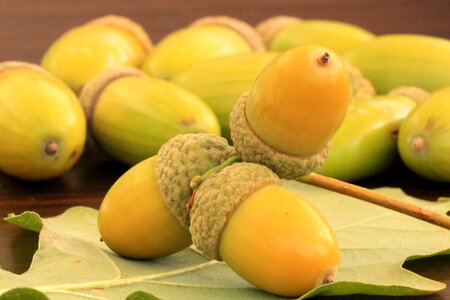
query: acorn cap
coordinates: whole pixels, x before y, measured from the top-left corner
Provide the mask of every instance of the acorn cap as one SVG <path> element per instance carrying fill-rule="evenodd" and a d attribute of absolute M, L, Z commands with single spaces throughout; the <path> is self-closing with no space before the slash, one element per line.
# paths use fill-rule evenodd
<path fill-rule="evenodd" d="M 31 63 L 11 60 L 12 61 L 5 61 L 0 63 L 0 72 L 1 72 L 13 69 L 17 69 L 21 68 L 30 69 L 41 73 L 45 75 L 53 76 L 47 71 L 39 65 Z"/>
<path fill-rule="evenodd" d="M 247 23 L 241 20 L 227 16 L 209 16 L 198 19 L 191 24 L 191 26 L 212 25 L 220 25 L 231 29 L 243 37 L 251 47 L 253 51 L 258 52 L 263 52 L 267 50 L 264 43 L 259 35 L 253 27 Z"/>
<path fill-rule="evenodd" d="M 172 213 L 179 221 L 183 227 L 189 228 L 189 215 L 186 206 L 192 194 L 190 183 L 193 178 L 202 175 L 212 168 L 219 165 L 231 156 L 236 154 L 235 149 L 229 145 L 226 139 L 216 135 L 205 133 L 199 133 L 195 134 L 180 134 L 172 138 L 160 148 L 157 157 L 157 163 L 156 172 L 158 185 L 163 196 Z"/>
<path fill-rule="evenodd" d="M 130 19 L 125 17 L 114 15 L 107 15 L 102 17 L 96 18 L 86 23 L 85 25 L 105 25 L 117 28 L 123 30 L 127 32 L 136 38 L 136 40 L 140 43 L 144 50 L 148 54 L 153 47 L 153 43 L 152 43 L 151 39 L 142 26 Z"/>
<path fill-rule="evenodd" d="M 231 138 L 234 144 L 236 150 L 244 161 L 258 163 L 265 165 L 282 178 L 294 179 L 319 169 L 328 155 L 331 147 L 331 141 L 316 153 L 309 156 L 297 156 L 281 152 L 267 144 L 257 136 L 246 118 L 245 108 L 249 94 L 249 92 L 245 92 L 237 101 L 230 115 L 230 122 Z"/>
<path fill-rule="evenodd" d="M 270 48 L 270 44 L 277 34 L 282 30 L 293 24 L 296 24 L 302 21 L 302 19 L 293 16 L 279 15 L 277 16 L 270 17 L 258 23 L 255 27 L 256 31 L 261 37 L 266 47 L 266 48 Z"/>
<path fill-rule="evenodd" d="M 135 68 L 131 67 L 117 67 L 108 69 L 102 72 L 87 82 L 83 87 L 80 93 L 79 99 L 84 111 L 89 124 L 90 124 L 92 117 L 93 112 L 98 99 L 103 90 L 112 82 L 117 79 L 124 77 L 135 76 L 146 76 L 143 72 Z"/>
<path fill-rule="evenodd" d="M 351 88 L 350 94 L 353 99 L 361 99 L 373 97 L 377 94 L 373 85 L 368 79 L 364 77 L 360 70 L 349 62 L 348 60 L 341 56 L 340 58 L 349 73 L 350 83 L 350 90 Z"/>
<path fill-rule="evenodd" d="M 190 230 L 194 245 L 207 257 L 218 260 L 222 260 L 218 250 L 221 237 L 227 222 L 233 215 L 243 201 L 250 195 L 262 187 L 272 184 L 281 185 L 281 181 L 278 176 L 265 166 L 257 164 L 256 163 L 236 163 L 230 166 L 226 167 L 218 173 L 212 174 L 203 182 L 195 193 L 193 206 L 190 212 L 191 221 Z"/>
<path fill-rule="evenodd" d="M 388 92 L 388 95 L 400 95 L 409 97 L 417 103 L 420 103 L 426 100 L 430 95 L 427 91 L 421 88 L 413 86 L 400 86 L 393 89 Z"/>

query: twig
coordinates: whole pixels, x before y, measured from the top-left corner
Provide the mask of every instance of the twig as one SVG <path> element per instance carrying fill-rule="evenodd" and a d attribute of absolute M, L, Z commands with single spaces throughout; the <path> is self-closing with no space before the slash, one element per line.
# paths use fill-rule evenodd
<path fill-rule="evenodd" d="M 375 204 L 385 207 L 410 216 L 414 217 L 450 230 L 450 217 L 424 208 L 389 196 L 384 195 L 368 189 L 315 173 L 311 173 L 297 179 L 299 181 L 347 195 Z"/>

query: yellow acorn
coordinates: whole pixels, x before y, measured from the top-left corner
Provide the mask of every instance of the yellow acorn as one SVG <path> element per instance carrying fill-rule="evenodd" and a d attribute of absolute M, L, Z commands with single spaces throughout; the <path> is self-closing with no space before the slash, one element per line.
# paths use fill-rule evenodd
<path fill-rule="evenodd" d="M 66 32 L 51 44 L 42 59 L 41 65 L 51 73 L 65 82 L 77 93 L 81 90 L 85 83 L 107 68 L 125 66 L 140 67 L 144 59 L 150 51 L 152 47 L 152 41 L 143 28 L 135 22 L 125 17 L 109 15 L 108 16 L 100 17 L 80 26 L 73 28 Z"/>
<path fill-rule="evenodd" d="M 86 121 L 80 104 L 74 92 L 62 82 L 37 65 L 21 62 L 11 61 L 0 63 L 0 170 L 15 177 L 28 180 L 38 180 L 54 178 L 65 173 L 77 162 L 83 151 L 86 137 Z"/>
<path fill-rule="evenodd" d="M 312 19 L 306 20 L 297 20 L 290 18 L 286 23 L 286 17 L 278 19 L 273 19 L 274 21 L 268 24 L 278 29 L 275 32 L 267 42 L 269 51 L 284 51 L 300 45 L 309 44 L 317 44 L 328 48 L 339 54 L 342 54 L 355 46 L 361 44 L 374 38 L 374 34 L 359 26 L 345 22 L 329 20 L 316 20 Z M 268 25 L 266 28 L 270 28 Z"/>
<path fill-rule="evenodd" d="M 157 156 L 153 156 L 142 161 L 133 166 L 118 179 L 107 192 L 100 206 L 98 217 L 98 226 L 102 239 L 111 250 L 122 256 L 137 259 L 150 259 L 169 255 L 177 252 L 191 245 L 191 238 L 188 230 L 189 220 L 186 205 L 191 197 L 192 191 L 190 185 L 192 179 L 223 163 L 235 154 L 234 150 L 225 139 L 211 134 L 200 133 L 179 135 L 171 139 L 161 147 Z"/>
<path fill-rule="evenodd" d="M 148 77 L 138 69 L 124 67 L 106 70 L 88 82 L 81 92 L 80 99 L 87 115 L 89 128 L 96 143 L 103 150 L 114 158 L 127 164 L 132 165 L 156 154 L 161 146 L 171 138 L 179 134 L 203 132 L 220 135 L 220 128 L 217 118 L 209 107 L 196 95 L 170 82 L 160 79 Z"/>
<path fill-rule="evenodd" d="M 225 16 L 217 16 L 213 17 L 207 17 L 199 19 L 190 25 L 173 32 L 165 37 L 155 45 L 154 49 L 146 59 L 143 65 L 143 71 L 152 76 L 167 79 L 171 79 L 182 71 L 194 64 L 201 61 L 220 56 L 266 50 L 264 44 L 254 29 L 247 23 L 237 19 Z"/>
<path fill-rule="evenodd" d="M 407 167 L 420 176 L 435 181 L 446 182 L 450 182 L 450 85 L 431 94 L 425 101 L 421 103 L 409 114 L 400 127 L 398 138 L 398 147 L 401 158 Z"/>
<path fill-rule="evenodd" d="M 197 63 L 182 72 L 171 80 L 196 94 L 208 104 L 214 112 L 220 121 L 222 137 L 230 138 L 229 121 L 229 116 L 232 109 L 237 100 L 242 93 L 250 89 L 257 76 L 266 64 L 275 57 L 277 53 L 266 52 L 262 53 L 250 53 L 222 56 Z"/>
<path fill-rule="evenodd" d="M 197 248 L 210 258 L 223 261 L 241 277 L 262 290 L 285 297 L 297 297 L 320 285 L 332 282 L 338 270 L 339 264 L 339 249 L 335 235 L 327 221 L 315 207 L 297 194 L 282 187 L 280 179 L 267 167 L 251 163 L 235 163 L 219 172 L 208 176 L 196 191 L 192 208 L 190 229 L 193 241 Z"/>
<path fill-rule="evenodd" d="M 359 99 L 350 103 L 346 116 L 342 124 L 331 141 L 333 145 L 327 158 L 320 169 L 317 173 L 330 177 L 349 182 L 353 182 L 369 178 L 385 171 L 399 161 L 397 146 L 397 136 L 400 125 L 416 105 L 415 101 L 408 97 L 401 95 L 380 95 L 371 98 Z"/>
<path fill-rule="evenodd" d="M 424 35 L 410 34 L 391 34 L 379 36 L 367 42 L 348 50 L 344 55 L 347 60 L 360 70 L 365 77 L 370 80 L 379 94 L 383 94 L 387 93 L 392 89 L 401 86 L 414 86 L 432 92 L 444 87 L 450 85 L 450 54 L 450 41 L 447 39 Z"/>
<path fill-rule="evenodd" d="M 102 239 L 109 248 L 121 256 L 138 259 L 147 259 L 169 255 L 177 252 L 189 246 L 191 242 L 189 231 L 182 227 L 167 206 L 157 185 L 156 174 L 156 156 L 152 156 L 132 167 L 114 183 L 105 196 L 99 209 L 98 224 Z"/>
<path fill-rule="evenodd" d="M 230 116 L 231 135 L 235 148 L 244 161 L 260 163 L 267 165 L 281 177 L 294 178 L 301 176 L 319 168 L 328 153 L 331 139 L 343 121 L 348 105 L 350 89 L 348 72 L 337 54 L 326 48 L 315 45 L 304 45 L 286 51 L 279 55 L 266 66 L 258 76 L 249 92 L 243 94 L 236 104 Z"/>

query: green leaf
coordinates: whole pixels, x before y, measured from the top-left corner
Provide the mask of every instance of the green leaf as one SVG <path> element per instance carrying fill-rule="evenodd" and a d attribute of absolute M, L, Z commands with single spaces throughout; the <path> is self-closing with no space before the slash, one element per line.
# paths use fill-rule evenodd
<path fill-rule="evenodd" d="M 134 292 L 128 296 L 127 296 L 126 300 L 159 300 L 161 299 L 154 296 L 151 294 L 141 291 L 137 291 L 135 292 Z"/>
<path fill-rule="evenodd" d="M 8 222 L 16 225 L 19 227 L 37 232 L 40 232 L 43 226 L 42 220 L 38 214 L 34 212 L 27 211 L 20 214 L 22 215 L 16 216 L 16 215 L 12 213 L 8 215 L 9 216 L 3 219 Z"/>
<path fill-rule="evenodd" d="M 84 207 L 73 207 L 57 217 L 41 219 L 37 214 L 29 212 L 16 216 L 10 216 L 5 220 L 24 228 L 37 231 L 41 223 L 39 246 L 29 270 L 20 276 L 0 269 L 0 294 L 17 287 L 31 287 L 44 293 L 52 299 L 127 299 L 172 299 L 176 298 L 191 299 L 283 299 L 257 289 L 240 278 L 222 262 L 208 260 L 193 247 L 167 257 L 145 261 L 130 260 L 117 256 L 102 243 L 97 228 L 97 210 Z M 405 260 L 437 255 L 450 254 L 450 231 L 414 218 L 359 200 L 312 186 L 292 181 L 285 181 L 284 185 L 310 201 L 324 214 L 336 232 L 341 251 L 341 266 L 335 282 L 318 287 L 299 299 L 303 299 L 317 295 L 369 294 L 400 296 L 430 294 L 445 288 L 445 284 L 425 278 L 401 267 Z M 417 204 L 442 213 L 450 211 L 450 202 L 430 202 L 413 199 L 397 189 L 383 188 L 379 192 Z"/>
<path fill-rule="evenodd" d="M 7 291 L 9 292 L 4 293 L 0 296 L 0 300 L 25 300 L 23 299 L 30 300 L 47 300 L 49 299 L 46 295 L 41 292 L 34 289 L 28 288 L 16 288 L 14 289 Z"/>

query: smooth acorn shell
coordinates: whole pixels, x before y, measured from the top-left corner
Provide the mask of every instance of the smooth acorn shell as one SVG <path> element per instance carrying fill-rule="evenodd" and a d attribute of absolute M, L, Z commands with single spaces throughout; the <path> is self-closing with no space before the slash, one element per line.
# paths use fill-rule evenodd
<path fill-rule="evenodd" d="M 172 80 L 174 82 L 196 94 L 207 103 L 218 117 L 221 127 L 222 136 L 230 139 L 229 118 L 230 113 L 241 94 L 249 90 L 257 76 L 267 63 L 278 54 L 267 52 L 265 53 L 251 53 L 223 56 L 211 59 L 195 64 L 181 73 Z"/>
<path fill-rule="evenodd" d="M 316 153 L 326 145 L 338 129 L 344 118 L 349 101 L 350 87 L 348 71 L 340 60 L 339 56 L 327 48 L 316 45 L 302 45 L 284 52 L 271 61 L 260 73 L 254 83 L 250 92 L 245 111 L 248 122 L 258 137 L 272 147 L 281 152 L 299 156 L 307 156 Z"/>
<path fill-rule="evenodd" d="M 367 42 L 354 47 L 345 53 L 344 57 L 348 59 L 353 65 L 360 69 L 362 73 L 374 86 L 378 94 L 386 94 L 392 89 L 401 86 L 415 86 L 431 92 L 450 85 L 450 40 L 426 35 L 404 34 L 392 34 L 379 36 Z"/>
<path fill-rule="evenodd" d="M 98 220 L 98 226 L 102 239 L 110 249 L 122 256 L 138 259 L 149 259 L 173 254 L 189 246 L 191 242 L 189 231 L 183 227 L 172 214 L 165 202 L 157 184 L 156 175 L 156 155 L 135 165 L 122 175 L 112 186 L 106 194 L 99 209 Z"/>
<path fill-rule="evenodd" d="M 170 79 L 194 64 L 209 59 L 220 56 L 252 52 L 252 48 L 244 38 L 232 29 L 220 25 L 208 24 L 207 25 L 193 26 L 182 28 L 169 34 L 156 44 L 153 50 L 144 62 L 142 68 L 148 75 L 161 78 Z"/>
<path fill-rule="evenodd" d="M 77 161 L 83 152 L 86 136 L 86 120 L 80 104 L 74 92 L 62 82 L 36 65 L 17 62 L 6 63 L 0 64 L 0 170 L 15 177 L 28 180 L 39 180 L 48 179 L 60 176 L 69 170 Z"/>
<path fill-rule="evenodd" d="M 41 65 L 51 73 L 65 82 L 77 93 L 79 92 L 85 83 L 106 69 L 114 67 L 125 66 L 140 67 L 150 50 L 152 42 L 143 29 L 137 24 L 127 18 L 115 16 L 107 16 L 73 28 L 64 33 L 51 44 L 45 53 L 42 59 Z"/>
<path fill-rule="evenodd" d="M 398 146 L 401 157 L 404 163 L 415 173 L 425 178 L 435 181 L 446 182 L 450 182 L 450 87 L 446 87 L 434 93 L 415 108 L 402 124 L 400 128 L 398 140 Z"/>
<path fill-rule="evenodd" d="M 125 76 L 115 80 L 106 85 L 98 95 L 93 108 L 90 120 L 90 127 L 95 140 L 102 149 L 116 159 L 129 165 L 133 165 L 157 153 L 160 147 L 171 138 L 178 134 L 203 132 L 220 135 L 220 128 L 217 118 L 209 107 L 197 96 L 173 83 L 143 75 L 144 76 Z"/>
<path fill-rule="evenodd" d="M 319 44 L 330 49 L 339 54 L 341 54 L 355 46 L 370 40 L 374 38 L 374 34 L 361 27 L 349 23 L 327 20 L 303 20 L 300 22 L 292 23 L 281 30 L 275 35 L 270 43 L 269 50 L 274 51 L 284 51 L 300 45 L 309 44 Z"/>
<path fill-rule="evenodd" d="M 381 173 L 391 167 L 399 161 L 397 146 L 397 135 L 401 122 L 405 119 L 416 104 L 414 100 L 404 96 L 377 96 L 370 98 L 355 100 L 350 103 L 346 116 L 341 126 L 332 139 L 332 148 L 327 158 L 320 169 L 317 173 L 344 181 L 351 182 L 366 179 Z"/>
<path fill-rule="evenodd" d="M 237 274 L 260 289 L 275 294 L 288 297 L 297 297 L 324 283 L 332 282 L 339 266 L 339 247 L 333 231 L 328 223 L 318 210 L 306 200 L 295 193 L 280 186 L 271 184 L 261 188 L 251 194 L 245 199 L 231 216 L 224 228 L 219 247 L 220 256 Z"/>

